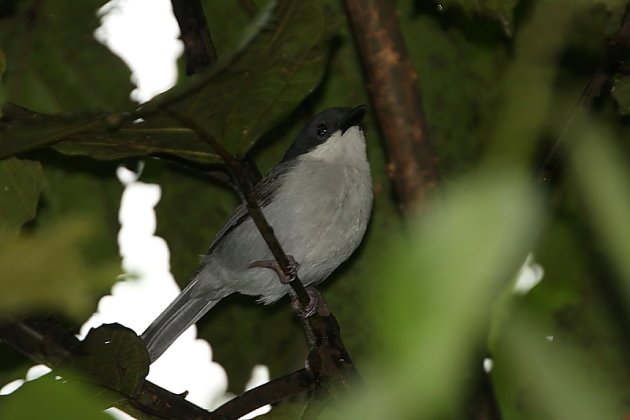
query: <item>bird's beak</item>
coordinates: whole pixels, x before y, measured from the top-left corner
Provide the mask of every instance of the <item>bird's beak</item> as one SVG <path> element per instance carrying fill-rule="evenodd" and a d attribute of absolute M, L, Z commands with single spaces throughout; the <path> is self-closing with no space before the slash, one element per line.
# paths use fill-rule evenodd
<path fill-rule="evenodd" d="M 339 126 L 340 130 L 341 130 L 342 134 L 351 127 L 360 125 L 366 113 L 367 109 L 366 105 L 360 105 L 350 110 L 344 117 Z"/>

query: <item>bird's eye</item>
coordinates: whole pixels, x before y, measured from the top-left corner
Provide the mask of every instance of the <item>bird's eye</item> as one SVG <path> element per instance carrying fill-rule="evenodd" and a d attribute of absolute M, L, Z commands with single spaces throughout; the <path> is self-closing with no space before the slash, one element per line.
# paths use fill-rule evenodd
<path fill-rule="evenodd" d="M 324 124 L 319 124 L 316 129 L 317 135 L 322 137 L 326 135 L 328 133 L 328 129 L 326 125 Z"/>

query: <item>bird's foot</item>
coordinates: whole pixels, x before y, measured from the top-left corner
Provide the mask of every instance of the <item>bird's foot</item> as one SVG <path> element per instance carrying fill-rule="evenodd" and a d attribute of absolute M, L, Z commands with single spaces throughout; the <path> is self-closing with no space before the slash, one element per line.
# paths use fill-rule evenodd
<path fill-rule="evenodd" d="M 276 259 L 255 261 L 250 264 L 247 268 L 265 268 L 273 270 L 277 275 L 279 279 L 282 284 L 287 284 L 296 278 L 299 267 L 299 265 L 296 261 L 292 255 L 286 255 L 289 262 L 289 267 L 288 274 L 285 274 Z"/>
<path fill-rule="evenodd" d="M 318 290 L 314 287 L 307 287 L 306 291 L 310 298 L 309 302 L 306 307 L 302 308 L 301 303 L 296 299 L 294 299 L 290 302 L 292 307 L 299 317 L 303 318 L 307 318 L 313 315 L 317 312 L 321 316 L 327 316 L 331 314 L 324 300 Z"/>

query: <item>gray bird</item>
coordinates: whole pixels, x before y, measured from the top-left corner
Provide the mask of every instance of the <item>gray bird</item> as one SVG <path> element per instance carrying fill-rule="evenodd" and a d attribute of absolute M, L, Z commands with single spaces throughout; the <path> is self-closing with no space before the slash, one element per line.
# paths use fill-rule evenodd
<path fill-rule="evenodd" d="M 281 246 L 298 264 L 298 275 L 305 286 L 316 285 L 326 279 L 336 268 L 350 257 L 362 240 L 370 218 L 373 198 L 370 168 L 367 160 L 365 139 L 360 125 L 366 112 L 365 105 L 354 108 L 337 107 L 325 110 L 314 117 L 300 132 L 282 159 L 255 187 L 255 195 L 267 220 L 272 227 Z M 258 297 L 259 303 L 272 304 L 289 292 L 289 286 L 281 282 L 274 271 L 264 267 L 266 262 L 274 261 L 271 253 L 244 206 L 240 205 L 218 233 L 189 284 L 142 334 L 153 363 L 183 332 L 196 322 L 223 298 L 235 292 Z"/>

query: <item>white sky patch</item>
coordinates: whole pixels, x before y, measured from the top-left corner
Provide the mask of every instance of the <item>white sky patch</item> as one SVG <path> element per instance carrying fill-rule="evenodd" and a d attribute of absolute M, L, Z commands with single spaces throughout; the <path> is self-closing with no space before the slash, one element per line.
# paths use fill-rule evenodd
<path fill-rule="evenodd" d="M 182 54 L 183 46 L 179 38 L 179 28 L 175 19 L 172 14 L 172 8 L 169 0 L 112 0 L 101 8 L 102 25 L 95 33 L 96 38 L 107 46 L 127 63 L 133 72 L 132 79 L 138 88 L 132 92 L 132 98 L 139 102 L 143 102 L 168 89 L 175 84 L 177 77 L 177 70 L 176 59 Z"/>

